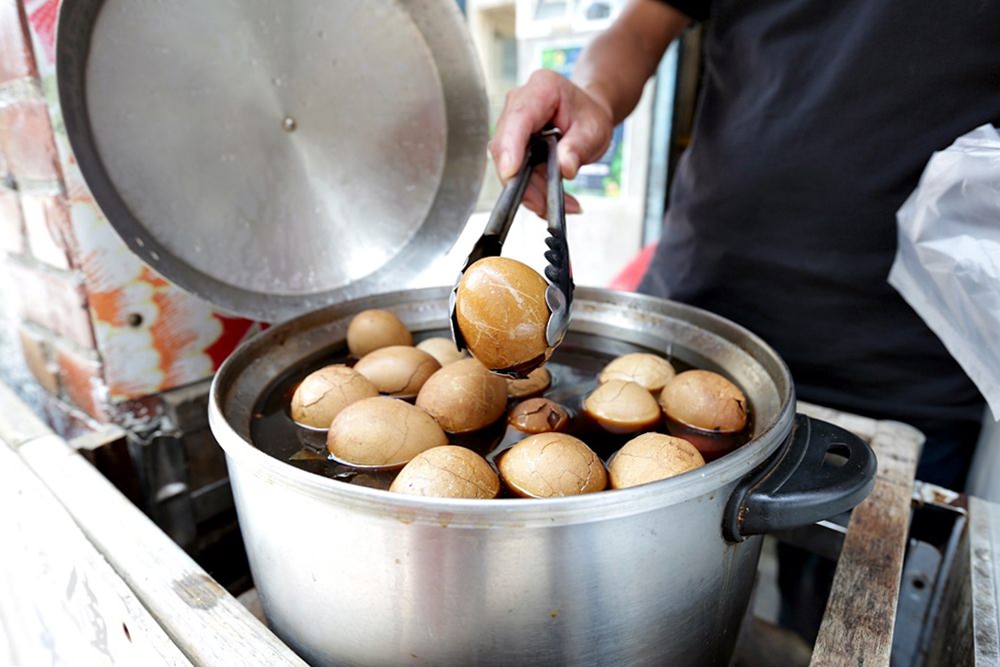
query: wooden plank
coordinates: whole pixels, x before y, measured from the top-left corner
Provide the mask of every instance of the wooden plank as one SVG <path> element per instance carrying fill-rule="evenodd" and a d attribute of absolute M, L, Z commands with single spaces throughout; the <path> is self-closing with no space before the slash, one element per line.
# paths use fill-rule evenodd
<path fill-rule="evenodd" d="M 38 437 L 42 437 L 52 433 L 51 429 L 24 404 L 8 386 L 0 382 L 0 428 L 0 441 L 6 443 L 8 447 L 16 450 L 22 444 Z"/>
<path fill-rule="evenodd" d="M 21 446 L 18 453 L 63 505 L 92 543 L 157 620 L 174 642 L 195 665 L 213 666 L 227 664 L 305 667 L 305 663 L 201 568 L 83 458 L 58 437 L 35 439 Z"/>
<path fill-rule="evenodd" d="M 842 665 L 863 666 L 889 666 L 895 616 L 904 554 L 907 540 L 910 509 L 916 466 L 923 438 L 919 432 L 908 426 L 892 422 L 876 422 L 871 444 L 879 459 L 876 483 L 871 495 L 853 511 L 836 571 L 830 596 L 813 653 L 811 665 L 826 667 Z"/>
<path fill-rule="evenodd" d="M 802 401 L 797 401 L 797 412 L 832 423 L 853 433 L 867 442 L 871 442 L 876 432 L 879 422 L 873 419 L 836 410 Z"/>
<path fill-rule="evenodd" d="M 190 663 L 126 585 L 82 533 L 65 510 L 9 446 L 0 443 L 0 554 L 0 663 L 12 665 L 150 665 L 190 666 Z"/>
<path fill-rule="evenodd" d="M 1000 605 L 997 600 L 1000 595 L 1000 505 L 969 496 L 969 548 L 971 590 L 971 610 L 973 630 L 975 663 L 977 667 L 1000 665 Z"/>

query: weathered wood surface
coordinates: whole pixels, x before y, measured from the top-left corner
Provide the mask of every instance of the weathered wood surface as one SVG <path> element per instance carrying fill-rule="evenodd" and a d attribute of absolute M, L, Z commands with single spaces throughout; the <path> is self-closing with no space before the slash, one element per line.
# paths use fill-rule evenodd
<path fill-rule="evenodd" d="M 878 458 L 878 468 L 875 486 L 870 496 L 853 511 L 833 582 L 831 593 L 810 664 L 823 667 L 845 666 L 890 666 L 890 656 L 903 561 L 909 526 L 909 518 L 916 466 L 923 438 L 919 432 L 906 425 L 885 421 L 874 422 L 870 442 Z"/>
<path fill-rule="evenodd" d="M 170 639 L 193 664 L 213 667 L 217 665 L 294 665 L 302 667 L 306 664 L 219 585 L 96 470 L 64 441 L 52 434 L 38 436 L 28 409 L 11 392 L 0 385 L 0 440 L 12 434 L 15 444 L 3 447 L 12 457 L 14 446 L 20 458 L 62 506 L 85 537 L 156 620 Z M 15 500 L 8 499 L 4 511 L 18 516 L 23 511 Z M 130 665 L 157 664 L 129 660 L 113 664 Z M 26 474 L 25 466 L 19 466 L 18 478 Z M 8 548 L 0 543 L 0 554 L 5 554 Z M 66 664 L 88 664 L 80 660 Z M 70 560 L 76 555 L 67 551 Z"/>
<path fill-rule="evenodd" d="M 10 447 L 0 442 L 0 571 L 0 665 L 161 665 L 182 666 L 191 664 L 123 581 L 86 538 L 62 506 Z"/>
<path fill-rule="evenodd" d="M 969 552 L 971 588 L 971 609 L 975 665 L 980 667 L 1000 665 L 1000 610 L 997 605 L 1000 592 L 1000 505 L 970 496 L 969 501 Z"/>

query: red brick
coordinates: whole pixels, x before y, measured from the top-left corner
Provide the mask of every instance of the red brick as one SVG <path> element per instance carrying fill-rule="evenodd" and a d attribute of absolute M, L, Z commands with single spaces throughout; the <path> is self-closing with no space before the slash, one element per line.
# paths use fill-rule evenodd
<path fill-rule="evenodd" d="M 24 252 L 26 245 L 18 192 L 0 185 L 0 251 L 15 254 Z"/>
<path fill-rule="evenodd" d="M 21 193 L 21 207 L 27 244 L 35 258 L 48 264 L 64 270 L 72 268 L 73 264 L 71 253 L 71 233 L 68 203 L 61 195 Z"/>
<path fill-rule="evenodd" d="M 95 354 L 86 355 L 59 345 L 56 349 L 56 361 L 62 393 L 64 398 L 70 401 L 92 417 L 100 421 L 108 421 L 110 417 L 108 411 L 108 391 L 103 376 L 103 368 Z"/>
<path fill-rule="evenodd" d="M 5 153 L 10 172 L 19 183 L 38 181 L 52 182 L 61 179 L 58 157 L 46 104 L 40 101 L 25 101 L 16 102 L 0 107 L 0 150 Z"/>
<path fill-rule="evenodd" d="M 36 76 L 37 72 L 27 30 L 27 22 L 22 3 L 18 0 L 0 0 L 0 67 L 0 84 L 20 78 Z"/>
<path fill-rule="evenodd" d="M 24 326 L 19 326 L 18 333 L 26 366 L 42 387 L 51 395 L 58 395 L 59 391 L 58 370 L 50 358 L 50 351 L 49 346 L 42 336 L 32 332 Z"/>
<path fill-rule="evenodd" d="M 95 348 L 95 341 L 84 287 L 74 274 L 59 272 L 41 267 L 30 266 L 17 261 L 10 261 L 7 268 L 11 279 L 17 286 L 16 292 L 20 300 L 21 313 L 28 319 L 87 349 Z"/>

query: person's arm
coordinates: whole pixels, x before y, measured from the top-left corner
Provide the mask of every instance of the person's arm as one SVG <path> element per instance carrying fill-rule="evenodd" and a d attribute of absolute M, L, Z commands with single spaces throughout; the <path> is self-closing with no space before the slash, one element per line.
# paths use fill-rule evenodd
<path fill-rule="evenodd" d="M 645 83 L 654 73 L 667 47 L 691 23 L 688 17 L 671 6 L 657 0 L 631 0 L 611 26 L 588 45 L 575 66 L 572 82 L 550 70 L 539 70 L 533 73 L 525 85 L 514 89 L 508 94 L 490 149 L 500 179 L 505 182 L 515 174 L 522 161 L 528 137 L 550 121 L 564 133 L 559 145 L 561 174 L 568 179 L 575 177 L 580 165 L 598 160 L 609 144 L 614 126 L 626 117 L 638 103 Z M 524 197 L 524 205 L 540 214 L 544 213 L 544 179 L 537 173 Z M 579 210 L 578 204 L 567 196 L 567 211 Z"/>

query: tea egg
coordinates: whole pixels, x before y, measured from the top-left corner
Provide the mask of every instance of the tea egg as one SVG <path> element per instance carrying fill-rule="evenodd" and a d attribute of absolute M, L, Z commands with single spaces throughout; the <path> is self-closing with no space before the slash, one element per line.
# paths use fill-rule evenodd
<path fill-rule="evenodd" d="M 292 419 L 301 424 L 316 428 L 327 429 L 339 412 L 349 405 L 361 399 L 377 396 L 379 391 L 369 380 L 355 370 L 344 365 L 330 365 L 313 372 L 306 376 L 296 388 L 291 399 L 290 411 Z"/>
<path fill-rule="evenodd" d="M 584 401 L 584 411 L 597 421 L 601 427 L 612 433 L 631 433 L 649 428 L 657 424 L 661 418 L 660 407 L 649 391 L 634 382 L 619 380 L 609 380 L 595 389 Z"/>
<path fill-rule="evenodd" d="M 394 313 L 384 310 L 372 309 L 359 312 L 349 323 L 346 336 L 349 352 L 356 357 L 362 357 L 374 350 L 384 347 L 395 345 L 413 345 L 412 335 L 403 322 Z"/>
<path fill-rule="evenodd" d="M 629 487 L 668 478 L 699 467 L 706 463 L 697 448 L 683 439 L 659 433 L 645 433 L 627 442 L 612 458 L 608 467 L 611 488 L 617 489 Z"/>
<path fill-rule="evenodd" d="M 393 345 L 375 350 L 362 357 L 353 368 L 367 378 L 381 393 L 399 397 L 414 397 L 428 378 L 441 367 L 438 361 L 428 353 L 415 347 L 402 345 Z"/>
<path fill-rule="evenodd" d="M 428 353 L 436 359 L 441 366 L 466 358 L 468 356 L 465 352 L 459 351 L 456 345 L 451 339 L 443 337 L 432 337 L 419 342 L 416 347 Z"/>
<path fill-rule="evenodd" d="M 543 433 L 530 436 L 519 442 L 502 455 L 499 464 L 500 475 L 511 490 L 523 497 L 541 498 L 576 495 L 601 491 L 607 487 L 607 473 L 601 460 L 584 442 L 572 436 L 560 433 Z"/>
<path fill-rule="evenodd" d="M 508 423 L 517 430 L 531 434 L 563 430 L 569 421 L 569 415 L 562 406 L 546 398 L 532 398 L 521 402 L 512 409 L 508 416 Z"/>
<path fill-rule="evenodd" d="M 499 478 L 485 459 L 476 453 L 464 447 L 449 445 L 426 450 L 416 456 L 403 467 L 390 487 L 389 491 L 411 495 L 456 498 L 490 499 L 496 497 L 499 491 Z"/>
<path fill-rule="evenodd" d="M 504 378 L 491 373 L 476 359 L 470 358 L 448 364 L 434 373 L 424 384 L 416 398 L 416 405 L 432 416 L 446 432 L 461 433 L 478 430 L 495 422 L 504 414 L 507 403 L 506 382 Z"/>
<path fill-rule="evenodd" d="M 507 378 L 507 392 L 509 397 L 516 399 L 533 397 L 541 394 L 551 385 L 551 373 L 543 366 L 531 371 L 525 378 Z"/>
<path fill-rule="evenodd" d="M 691 370 L 680 373 L 664 386 L 659 398 L 659 403 L 668 418 L 687 426 L 709 431 L 724 432 L 738 432 L 747 425 L 747 401 L 742 391 L 733 383 L 718 373 L 705 370 Z"/>
<path fill-rule="evenodd" d="M 377 396 L 356 402 L 341 411 L 333 421 L 327 435 L 327 449 L 336 460 L 351 465 L 361 467 L 400 467 L 418 454 L 431 448 L 446 445 L 449 440 L 435 420 L 421 409 L 400 399 Z"/>
<path fill-rule="evenodd" d="M 598 376 L 598 382 L 602 384 L 612 380 L 621 380 L 635 382 L 654 394 L 658 394 L 665 384 L 675 376 L 675 370 L 669 361 L 657 355 L 648 353 L 631 353 L 618 357 L 605 366 Z"/>
<path fill-rule="evenodd" d="M 456 292 L 455 313 L 459 329 L 471 354 L 492 370 L 524 374 L 543 363 L 553 351 L 547 345 L 546 330 L 550 314 L 545 298 L 547 283 L 538 273 L 523 263 L 504 257 L 486 257 L 472 264 L 463 274 Z"/>

